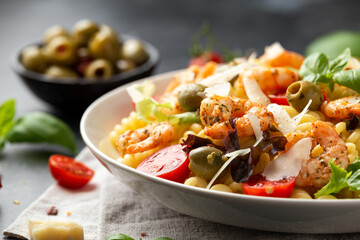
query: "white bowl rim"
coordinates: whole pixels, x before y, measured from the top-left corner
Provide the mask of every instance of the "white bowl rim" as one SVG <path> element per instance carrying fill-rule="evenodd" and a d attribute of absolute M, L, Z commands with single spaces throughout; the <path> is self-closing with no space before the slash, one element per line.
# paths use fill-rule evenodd
<path fill-rule="evenodd" d="M 81 135 L 86 145 L 90 150 L 98 155 L 103 159 L 123 169 L 147 180 L 159 184 L 164 184 L 182 191 L 188 191 L 204 195 L 210 197 L 214 196 L 218 197 L 227 198 L 234 200 L 251 200 L 252 202 L 256 202 L 269 204 L 274 203 L 274 204 L 285 203 L 289 205 L 305 205 L 310 204 L 315 207 L 338 207 L 343 204 L 349 204 L 358 206 L 360 203 L 360 199 L 302 199 L 288 198 L 266 197 L 248 195 L 244 194 L 232 193 L 209 190 L 202 188 L 194 187 L 160 178 L 138 171 L 135 169 L 125 165 L 103 153 L 89 138 L 85 129 L 88 116 L 97 106 L 101 105 L 102 101 L 115 95 L 119 92 L 135 83 L 138 83 L 147 80 L 151 80 L 155 82 L 159 81 L 162 79 L 167 78 L 171 79 L 171 77 L 183 70 L 176 70 L 174 71 L 168 72 L 141 79 L 135 81 L 121 86 L 105 94 L 93 102 L 84 112 L 80 122 L 80 129 Z"/>

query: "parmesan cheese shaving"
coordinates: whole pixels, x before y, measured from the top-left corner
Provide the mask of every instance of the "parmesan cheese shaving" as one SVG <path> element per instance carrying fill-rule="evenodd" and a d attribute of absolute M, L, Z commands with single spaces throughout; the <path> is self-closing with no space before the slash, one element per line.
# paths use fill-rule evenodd
<path fill-rule="evenodd" d="M 280 105 L 276 104 L 271 104 L 267 106 L 267 109 L 273 114 L 275 122 L 276 122 L 278 130 L 284 134 L 284 135 L 288 133 L 293 132 L 296 130 L 296 125 L 297 125 L 294 119 L 292 119 L 286 111 Z"/>
<path fill-rule="evenodd" d="M 256 80 L 249 76 L 249 74 L 244 74 L 242 79 L 244 86 L 246 94 L 250 100 L 250 101 L 261 104 L 264 106 L 266 106 L 270 104 L 271 103 L 270 100 L 262 91 Z"/>
<path fill-rule="evenodd" d="M 147 80 L 142 83 L 138 84 L 134 84 L 129 87 L 126 89 L 133 102 L 136 103 L 142 100 L 146 97 L 151 97 L 154 93 L 156 89 L 156 87 L 154 83 L 150 81 Z"/>
<path fill-rule="evenodd" d="M 266 47 L 265 48 L 265 53 L 269 59 L 273 59 L 277 57 L 282 54 L 285 50 L 279 42 L 276 42 L 271 45 Z"/>
<path fill-rule="evenodd" d="M 210 87 L 206 88 L 205 91 L 207 97 L 211 97 L 215 95 L 220 96 L 221 96 L 225 97 L 229 95 L 231 88 L 231 84 L 227 82 L 225 83 L 220 84 Z"/>
<path fill-rule="evenodd" d="M 228 82 L 234 78 L 236 76 L 241 73 L 243 69 L 248 68 L 253 68 L 258 66 L 259 65 L 252 63 L 247 62 L 240 64 L 230 68 L 222 72 L 218 73 L 217 73 L 199 81 L 198 83 L 209 87 L 226 82 Z"/>
<path fill-rule="evenodd" d="M 140 91 L 133 87 L 129 87 L 126 89 L 128 94 L 134 103 L 138 102 L 144 99 L 144 96 Z"/>
<path fill-rule="evenodd" d="M 247 149 L 243 149 L 232 152 L 226 155 L 226 157 L 230 157 L 222 166 L 210 181 L 206 188 L 206 189 L 210 189 L 213 184 L 215 181 L 219 176 L 226 168 L 232 161 L 233 160 L 238 156 L 242 156 L 247 154 L 251 151 L 250 150 L 248 147 Z"/>
<path fill-rule="evenodd" d="M 295 122 L 297 126 L 300 122 L 302 118 L 308 110 L 312 102 L 312 100 L 311 98 L 305 107 L 302 111 L 302 112 L 295 116 L 294 117 L 293 119 Z"/>
<path fill-rule="evenodd" d="M 182 84 L 183 83 L 184 83 L 192 81 L 195 79 L 195 73 L 192 71 L 187 70 L 185 71 L 184 71 L 178 74 L 178 78 Z"/>
<path fill-rule="evenodd" d="M 310 153 L 312 146 L 312 142 L 310 138 L 304 138 L 299 141 L 295 144 L 286 152 L 280 155 L 268 164 L 263 173 L 267 180 L 273 181 L 280 180 L 286 177 L 292 177 L 292 176 L 296 177 L 301 169 L 302 163 L 310 158 Z"/>

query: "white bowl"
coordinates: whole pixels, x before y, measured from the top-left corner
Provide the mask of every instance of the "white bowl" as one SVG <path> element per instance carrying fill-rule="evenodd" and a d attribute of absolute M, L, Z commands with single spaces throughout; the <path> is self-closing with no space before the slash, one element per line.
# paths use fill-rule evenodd
<path fill-rule="evenodd" d="M 123 117 L 127 117 L 133 108 L 132 103 L 126 92 L 126 84 L 106 94 L 91 104 L 84 114 L 81 120 L 81 134 L 85 143 L 91 151 L 108 170 L 117 178 L 135 190 L 144 197 L 152 199 L 174 210 L 187 215 L 215 222 L 242 227 L 270 231 L 300 233 L 343 233 L 360 231 L 360 200 L 353 199 L 335 200 L 312 200 L 269 198 L 213 191 L 184 185 L 152 176 L 135 170 L 118 162 L 115 149 L 108 143 L 106 153 L 100 150 L 99 145 L 103 144 L 108 135 L 115 125 L 120 122 Z M 167 73 L 148 78 L 156 83 L 158 93 L 162 92 L 176 72 Z"/>

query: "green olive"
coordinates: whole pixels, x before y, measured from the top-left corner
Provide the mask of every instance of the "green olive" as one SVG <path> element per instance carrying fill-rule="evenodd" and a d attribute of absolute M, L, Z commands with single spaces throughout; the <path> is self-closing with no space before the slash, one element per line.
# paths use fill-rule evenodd
<path fill-rule="evenodd" d="M 289 104 L 298 111 L 301 112 L 305 107 L 308 103 L 311 98 L 312 101 L 309 108 L 309 110 L 315 111 L 319 109 L 324 100 L 324 98 L 323 94 L 321 90 L 318 86 L 311 82 L 307 81 L 299 81 L 292 83 L 287 89 L 286 93 L 286 97 Z"/>
<path fill-rule="evenodd" d="M 204 91 L 206 87 L 203 85 L 193 83 L 195 84 L 188 84 L 183 87 L 179 92 L 177 98 L 179 105 L 183 110 L 188 111 L 193 111 L 197 110 L 200 106 L 203 97 L 198 94 Z"/>
<path fill-rule="evenodd" d="M 46 75 L 53 78 L 78 78 L 78 76 L 76 72 L 69 68 L 61 66 L 55 65 L 53 65 L 46 69 L 47 70 L 43 73 Z"/>
<path fill-rule="evenodd" d="M 48 61 L 54 64 L 69 65 L 73 64 L 75 62 L 76 58 L 76 49 L 75 45 L 71 39 L 67 37 L 61 36 L 59 36 L 54 38 L 46 45 L 44 49 L 44 53 Z"/>
<path fill-rule="evenodd" d="M 88 66 L 85 71 L 85 77 L 91 80 L 108 78 L 113 75 L 113 70 L 112 63 L 109 61 L 105 59 L 99 59 L 92 61 Z"/>
<path fill-rule="evenodd" d="M 47 64 L 46 59 L 41 49 L 37 46 L 30 46 L 25 48 L 22 52 L 21 57 L 21 61 L 24 67 L 29 70 L 42 73 L 46 68 Z"/>
<path fill-rule="evenodd" d="M 131 70 L 135 68 L 136 66 L 134 62 L 128 60 L 124 60 L 122 59 L 117 62 L 116 66 L 119 72 L 123 72 Z"/>
<path fill-rule="evenodd" d="M 72 34 L 74 39 L 75 44 L 78 46 L 86 46 L 89 40 L 92 36 L 95 32 L 96 33 L 99 29 L 98 25 L 94 22 L 90 20 L 86 19 L 83 19 L 75 23 Z"/>
<path fill-rule="evenodd" d="M 106 25 L 102 25 L 99 30 L 99 31 L 94 34 L 90 40 L 88 44 L 88 47 L 92 56 L 95 58 L 100 58 L 107 59 L 113 63 L 114 64 L 116 64 L 116 62 L 119 58 L 120 45 L 118 37 L 115 31 L 110 27 Z"/>
<path fill-rule="evenodd" d="M 136 65 L 140 65 L 144 63 L 148 60 L 149 56 L 146 50 L 144 44 L 139 40 L 135 39 L 132 39 L 125 41 L 121 48 L 120 53 L 120 57 L 123 59 L 133 61 Z"/>
<path fill-rule="evenodd" d="M 49 43 L 52 39 L 58 36 L 62 36 L 69 37 L 69 33 L 68 32 L 64 27 L 59 25 L 56 25 L 49 28 L 44 32 L 43 41 L 45 45 Z"/>
<path fill-rule="evenodd" d="M 195 175 L 205 179 L 206 180 L 210 180 L 219 170 L 226 160 L 226 158 L 221 150 L 208 146 L 204 146 L 192 150 L 189 154 L 189 158 L 190 162 L 189 167 L 190 169 Z"/>

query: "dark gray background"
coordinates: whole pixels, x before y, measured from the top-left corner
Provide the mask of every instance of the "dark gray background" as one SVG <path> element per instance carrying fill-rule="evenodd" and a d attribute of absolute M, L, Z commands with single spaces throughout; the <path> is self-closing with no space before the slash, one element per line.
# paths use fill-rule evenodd
<path fill-rule="evenodd" d="M 341 29 L 360 30 L 360 1 L 322 1 L 298 0 L 228 1 L 196 1 L 192 0 L 170 1 L 161 0 L 143 1 L 136 0 L 108 1 L 30 1 L 0 0 L 0 103 L 10 98 L 15 98 L 17 103 L 17 116 L 33 111 L 44 111 L 49 112 L 61 118 L 71 126 L 77 135 L 77 139 L 80 149 L 84 146 L 79 134 L 79 118 L 56 112 L 31 94 L 12 71 L 9 62 L 10 55 L 20 46 L 40 39 L 45 29 L 53 24 L 61 24 L 70 29 L 78 19 L 87 18 L 112 26 L 119 32 L 136 35 L 153 43 L 161 52 L 161 62 L 156 73 L 165 72 L 186 67 L 189 59 L 187 52 L 190 42 L 190 37 L 200 26 L 204 20 L 209 20 L 217 37 L 230 48 L 238 48 L 243 51 L 253 47 L 261 54 L 265 45 L 278 41 L 286 48 L 296 51 L 303 52 L 307 44 L 316 37 L 329 31 Z M 47 168 L 47 158 L 52 153 L 68 153 L 59 148 L 45 145 L 8 144 L 0 154 L 0 172 L 3 178 L 3 187 L 0 191 L 0 228 L 1 232 L 53 182 Z M 249 230 L 243 230 L 253 235 L 255 239 L 290 237 L 297 239 L 309 238 L 318 239 L 355 239 L 360 238 L 359 234 L 329 235 L 312 235 L 268 233 Z M 13 204 L 13 200 L 20 200 L 20 205 Z"/>

